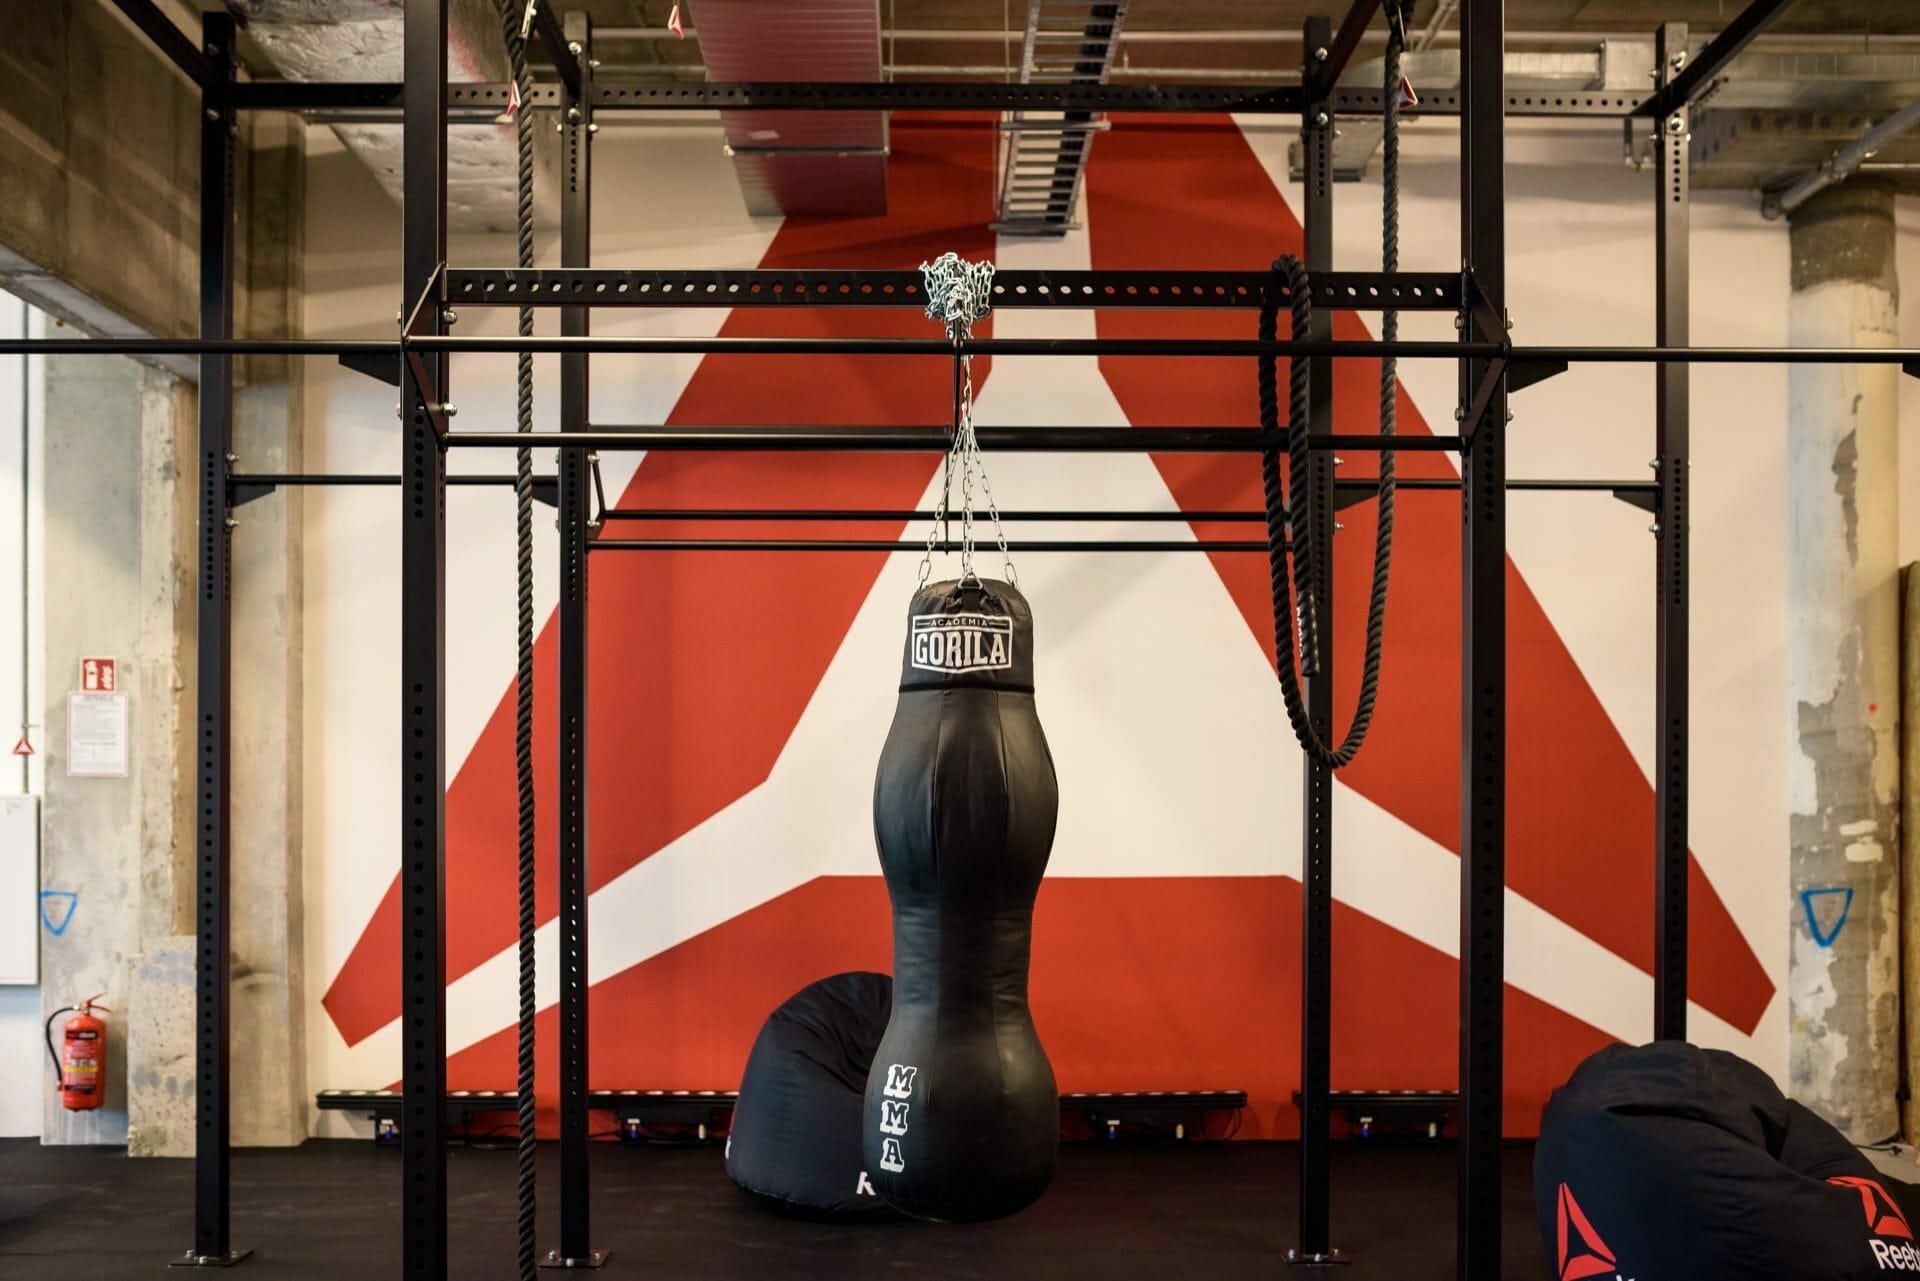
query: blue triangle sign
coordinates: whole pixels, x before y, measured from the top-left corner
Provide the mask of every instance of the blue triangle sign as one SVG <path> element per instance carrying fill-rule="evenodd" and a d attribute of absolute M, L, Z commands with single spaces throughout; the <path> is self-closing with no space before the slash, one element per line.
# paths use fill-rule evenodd
<path fill-rule="evenodd" d="M 77 892 L 65 891 L 41 891 L 40 896 L 40 909 L 43 922 L 50 933 L 56 937 L 63 935 L 70 923 L 77 905 Z"/>
<path fill-rule="evenodd" d="M 1816 943 L 1823 948 L 1831 946 L 1845 922 L 1854 894 L 1851 886 L 1803 890 L 1801 896 L 1809 928 Z"/>

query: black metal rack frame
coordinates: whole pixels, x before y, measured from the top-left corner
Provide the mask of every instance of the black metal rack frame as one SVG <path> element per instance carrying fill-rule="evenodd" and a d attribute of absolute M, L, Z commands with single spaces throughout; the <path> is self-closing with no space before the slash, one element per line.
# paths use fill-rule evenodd
<path fill-rule="evenodd" d="M 592 449 L 945 449 L 947 428 L 591 428 L 587 420 L 588 355 L 593 352 L 952 354 L 945 340 L 590 338 L 589 307 L 920 305 L 914 272 L 650 272 L 589 267 L 590 143 L 597 111 L 722 108 L 1299 113 L 1306 160 L 1305 254 L 1322 323 L 1308 340 L 977 340 L 966 350 L 1016 355 L 1288 355 L 1313 361 L 1315 462 L 1308 487 L 1322 567 L 1312 590 L 1326 592 L 1332 513 L 1355 486 L 1333 480 L 1328 449 L 1381 449 L 1382 437 L 1332 433 L 1331 361 L 1388 354 L 1459 362 L 1458 436 L 1393 438 L 1391 448 L 1458 451 L 1461 480 L 1400 486 L 1460 489 L 1462 520 L 1462 709 L 1458 1277 L 1498 1274 L 1503 1026 L 1505 491 L 1604 489 L 1655 512 L 1657 595 L 1655 1034 L 1686 1034 L 1688 366 L 1693 363 L 1897 363 L 1920 375 L 1920 350 L 1694 348 L 1687 345 L 1688 128 L 1691 105 L 1790 0 L 1756 0 L 1689 62 L 1684 25 L 1665 25 L 1653 94 L 1508 92 L 1503 79 L 1504 0 L 1462 0 L 1462 86 L 1426 95 L 1421 112 L 1461 119 L 1461 270 L 1457 273 L 1333 273 L 1330 144 L 1335 116 L 1380 114 L 1382 91 L 1336 84 L 1381 0 L 1354 0 L 1337 33 L 1325 17 L 1308 21 L 1300 85 L 694 84 L 597 78 L 585 16 L 539 11 L 538 31 L 558 75 L 528 106 L 558 112 L 564 145 L 562 269 L 526 272 L 447 266 L 446 137 L 449 119 L 490 118 L 507 105 L 506 84 L 447 84 L 447 0 L 406 0 L 403 85 L 239 83 L 231 16 L 209 12 L 198 48 L 148 0 L 113 0 L 202 93 L 201 313 L 198 339 L 5 340 L 0 352 L 200 356 L 195 1241 L 180 1264 L 222 1267 L 244 1257 L 229 1241 L 228 1089 L 230 554 L 233 507 L 279 484 L 400 484 L 404 491 L 402 567 L 403 1273 L 410 1281 L 445 1281 L 447 1270 L 444 810 L 445 501 L 449 480 L 447 449 L 520 447 L 519 434 L 449 432 L 448 357 L 452 352 L 561 352 L 561 431 L 536 438 L 559 449 L 560 605 L 561 1240 L 554 1262 L 592 1266 L 587 1194 L 586 623 L 589 548 L 699 546 L 685 539 L 593 539 Z M 395 342 L 233 338 L 234 138 L 241 109 L 400 115 L 404 126 L 403 327 Z M 1510 343 L 1505 308 L 1503 132 L 1505 115 L 1651 117 L 1658 141 L 1656 347 L 1520 347 Z M 232 466 L 232 356 L 251 353 L 330 355 L 365 371 L 403 370 L 403 467 L 399 477 L 236 474 Z M 1506 395 L 1573 362 L 1657 364 L 1656 482 L 1511 481 L 1505 473 Z M 1331 784 L 1325 771 L 1308 765 L 1304 781 L 1301 1209 L 1293 1260 L 1327 1262 L 1331 915 Z M 995 307 L 1255 307 L 1274 285 L 1265 272 L 1005 272 L 997 276 Z M 1277 444 L 1248 429 L 1034 429 L 981 430 L 994 449 L 1258 451 Z M 1451 343 L 1330 341 L 1327 309 L 1454 310 L 1461 338 Z M 560 338 L 449 338 L 450 304 L 561 307 Z M 1325 652 L 1309 706 L 1323 734 L 1331 716 Z M 740 519 L 742 512 L 628 513 L 613 518 Z M 1149 550 L 1087 541 L 1076 550 Z M 833 515 L 898 520 L 901 512 Z"/>

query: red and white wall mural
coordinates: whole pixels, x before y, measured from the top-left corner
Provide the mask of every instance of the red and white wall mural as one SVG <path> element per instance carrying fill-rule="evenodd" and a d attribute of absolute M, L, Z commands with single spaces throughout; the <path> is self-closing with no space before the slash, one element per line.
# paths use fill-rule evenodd
<path fill-rule="evenodd" d="M 919 555 L 678 552 L 595 557 L 591 583 L 592 1084 L 600 1088 L 731 1088 L 766 1011 L 807 981 L 844 968 L 890 968 L 888 907 L 870 839 L 871 772 L 893 708 L 898 635 Z M 1247 1089 L 1245 1137 L 1290 1134 L 1298 1058 L 1299 764 L 1277 693 L 1264 557 L 1216 553 L 1018 557 L 1036 620 L 1038 702 L 1060 771 L 1061 823 L 1035 926 L 1032 1004 L 1063 1090 Z M 1584 1054 L 1613 1039 L 1645 1039 L 1650 1016 L 1652 551 L 1642 514 L 1606 498 L 1514 498 L 1510 601 L 1508 1128 L 1528 1134 L 1548 1093 Z M 1250 268 L 1300 247 L 1280 133 L 1213 122 L 1119 121 L 1094 147 L 1080 232 L 1060 242 L 995 241 L 991 220 L 991 123 L 973 119 L 895 121 L 888 214 L 869 219 L 757 221 L 745 217 L 714 139 L 687 129 L 602 142 L 599 265 L 903 268 L 948 250 L 1017 267 Z M 1335 1088 L 1450 1088 L 1456 1068 L 1458 723 L 1457 498 L 1409 491 L 1401 500 L 1380 709 L 1370 742 L 1336 787 Z M 1701 382 L 1696 724 L 1696 773 L 1692 915 L 1696 1035 L 1776 1068 L 1784 1058 L 1784 746 L 1777 571 L 1721 587 L 1712 568 L 1764 523 L 1783 416 L 1763 378 L 1743 386 Z M 308 498 L 308 893 L 313 1087 L 384 1084 L 398 1073 L 399 937 L 390 693 L 397 681 L 395 518 L 374 496 Z M 468 491 L 452 507 L 448 841 L 449 1015 L 456 1088 L 511 1085 L 514 1017 L 511 506 Z M 715 357 L 596 363 L 595 418 L 616 423 L 939 423 L 951 387 L 941 359 Z M 1614 161 L 1598 215 L 1515 172 L 1516 313 L 1524 337 L 1650 337 L 1650 251 L 1610 242 L 1615 229 L 1643 239 L 1650 204 Z M 1239 361 L 1045 359 L 976 364 L 980 423 L 1149 426 L 1254 422 L 1254 371 Z M 938 459 L 904 455 L 665 454 L 608 460 L 608 481 L 630 507 L 931 506 Z M 1003 507 L 1257 509 L 1260 471 L 1252 456 L 988 456 Z M 1650 378 L 1582 370 L 1516 398 L 1515 475 L 1643 476 L 1651 430 Z M 931 334 L 918 312 L 896 309 L 598 314 L 599 331 L 807 335 Z M 1707 214 L 1695 270 L 1749 264 L 1722 315 L 1695 316 L 1704 341 L 1770 341 L 1765 300 L 1785 297 L 1785 243 Z M 390 461 L 378 389 L 329 374 L 310 392 L 309 465 L 375 468 Z M 1440 129 L 1411 137 L 1403 263 L 1427 270 L 1455 262 L 1451 139 Z M 1250 314 L 1024 312 L 994 316 L 997 335 L 1252 334 Z M 544 1069 L 552 1083 L 554 635 L 546 608 L 538 668 Z M 1356 695 L 1374 509 L 1344 512 L 1335 607 L 1341 723 Z M 392 277 L 327 234 L 309 327 L 362 315 Z M 507 425 L 511 361 L 461 366 L 463 426 Z M 1378 186 L 1341 188 L 1340 265 L 1375 265 Z M 633 533 L 914 538 L 922 527 L 704 523 Z M 1452 367 L 1402 367 L 1401 430 L 1450 416 Z M 1032 537 L 1249 537 L 1248 525 L 1021 526 Z M 1341 429 L 1372 429 L 1378 366 L 1345 361 L 1336 376 Z M 1401 475 L 1450 475 L 1443 455 L 1402 454 Z M 1716 444 L 1738 429 L 1763 439 L 1723 469 Z M 463 262 L 504 261 L 505 241 L 472 244 Z M 1407 317 L 1410 335 L 1450 334 L 1445 317 Z M 551 531 L 542 530 L 543 597 L 551 604 Z M 1342 314 L 1337 333 L 1363 337 L 1372 318 Z"/>

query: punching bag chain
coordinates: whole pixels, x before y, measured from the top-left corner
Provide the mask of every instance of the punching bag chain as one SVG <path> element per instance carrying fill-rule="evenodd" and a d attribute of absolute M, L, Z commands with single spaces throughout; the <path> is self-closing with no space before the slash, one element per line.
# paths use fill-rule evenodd
<path fill-rule="evenodd" d="M 1394 453 L 1379 453 L 1377 523 L 1360 690 L 1353 720 L 1337 749 L 1320 738 L 1305 707 L 1296 670 L 1296 649 L 1301 671 L 1315 675 L 1319 653 L 1308 485 L 1309 452 L 1307 438 L 1311 393 L 1306 360 L 1291 360 L 1285 492 L 1277 450 L 1262 453 L 1278 675 L 1289 720 L 1301 749 L 1318 764 L 1337 769 L 1351 762 L 1365 739 L 1377 704 L 1392 545 L 1395 481 Z M 1382 246 L 1382 272 L 1392 274 L 1398 267 L 1399 113 L 1404 25 L 1397 0 L 1388 0 L 1389 35 L 1385 60 Z M 1297 258 L 1285 257 L 1274 263 L 1274 277 L 1283 278 L 1292 313 L 1292 337 L 1297 341 L 1310 337 L 1311 295 L 1306 271 Z M 1276 358 L 1262 357 L 1258 364 L 1261 428 L 1272 437 L 1280 432 Z M 1382 361 L 1379 410 L 1381 435 L 1395 434 L 1398 387 L 1395 363 L 1391 358 Z M 1258 335 L 1263 342 L 1276 338 L 1280 289 L 1269 289 L 1262 303 Z M 1390 342 L 1397 334 L 1397 313 L 1383 312 L 1382 337 Z"/>
<path fill-rule="evenodd" d="M 1015 585 L 1017 578 L 973 423 L 973 387 L 971 354 L 956 350 L 957 381 L 953 439 L 943 464 L 945 474 L 918 580 L 922 587 L 931 579 L 932 558 L 942 530 L 947 526 L 951 481 L 956 472 L 960 480 L 962 529 L 960 548 L 963 582 L 979 582 L 972 560 L 974 543 L 973 516 L 976 481 L 985 503 L 1003 560 L 1005 581 Z M 973 325 L 990 311 L 994 265 L 990 262 L 969 263 L 950 252 L 922 265 L 927 317 L 942 322 L 957 349 L 971 334 Z"/>

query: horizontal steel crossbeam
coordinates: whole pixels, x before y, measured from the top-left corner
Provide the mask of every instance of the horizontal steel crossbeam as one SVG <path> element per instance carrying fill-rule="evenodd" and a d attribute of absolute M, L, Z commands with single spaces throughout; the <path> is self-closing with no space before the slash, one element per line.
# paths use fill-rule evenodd
<path fill-rule="evenodd" d="M 595 306 L 925 306 L 920 271 L 707 271 L 454 269 L 447 272 L 443 300 L 451 305 L 558 306 L 590 302 Z M 1258 308 L 1265 290 L 1274 290 L 1284 304 L 1288 296 L 1284 281 L 1267 272 L 1173 271 L 1012 271 L 996 273 L 992 294 L 993 308 Z M 1314 305 L 1341 309 L 1458 310 L 1462 283 L 1458 273 L 1336 272 L 1311 279 Z"/>
<path fill-rule="evenodd" d="M 1106 83 L 895 83 L 809 82 L 740 84 L 675 81 L 596 81 L 591 94 L 595 110 L 706 110 L 749 107 L 759 110 L 1032 111 L 1087 113 L 1122 111 L 1180 114 L 1296 114 L 1302 109 L 1298 86 Z M 235 85 L 235 105 L 243 110 L 399 110 L 403 89 L 398 83 L 326 83 L 254 82 Z M 1506 93 L 1506 115 L 1554 117 L 1624 117 L 1646 110 L 1647 97 L 1616 91 L 1525 89 Z M 448 106 L 457 121 L 461 109 L 498 115 L 508 107 L 510 88 L 505 82 L 471 82 L 448 85 Z M 1380 88 L 1349 86 L 1335 88 L 1330 101 L 1337 116 L 1379 116 L 1383 111 Z M 1425 89 L 1413 114 L 1448 116 L 1460 113 L 1459 89 Z M 542 110 L 560 105 L 559 85 L 537 84 L 528 103 Z M 1088 132 L 1104 126 L 1078 123 L 1070 127 Z"/>
<path fill-rule="evenodd" d="M 536 433 L 531 440 L 540 447 L 642 450 L 812 452 L 945 452 L 951 447 L 951 428 L 904 426 L 667 426 L 597 427 L 591 430 Z M 1122 427 L 983 426 L 976 429 L 981 447 L 1006 452 L 1104 453 L 1147 452 L 1256 453 L 1284 450 L 1286 438 L 1247 427 L 1195 427 L 1139 428 Z M 1309 446 L 1316 450 L 1391 450 L 1399 452 L 1451 452 L 1461 448 L 1460 436 L 1334 435 L 1314 436 Z M 445 445 L 484 448 L 524 448 L 530 443 L 527 434 L 511 432 L 450 432 Z"/>

